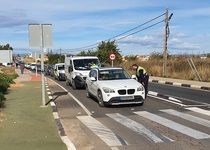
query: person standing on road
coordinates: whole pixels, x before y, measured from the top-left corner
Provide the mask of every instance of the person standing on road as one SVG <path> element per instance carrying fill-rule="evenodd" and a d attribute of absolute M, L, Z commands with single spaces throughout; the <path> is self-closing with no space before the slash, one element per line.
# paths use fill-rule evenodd
<path fill-rule="evenodd" d="M 139 82 L 144 86 L 145 90 L 145 99 L 147 97 L 148 91 L 148 84 L 149 76 L 146 70 L 146 69 L 141 66 L 136 65 L 138 64 L 133 64 L 132 67 L 132 69 L 136 71 L 136 75 L 138 82 Z"/>
<path fill-rule="evenodd" d="M 16 69 L 18 69 L 18 62 L 16 62 Z"/>
<path fill-rule="evenodd" d="M 24 74 L 24 64 L 22 62 L 20 65 L 21 74 Z"/>

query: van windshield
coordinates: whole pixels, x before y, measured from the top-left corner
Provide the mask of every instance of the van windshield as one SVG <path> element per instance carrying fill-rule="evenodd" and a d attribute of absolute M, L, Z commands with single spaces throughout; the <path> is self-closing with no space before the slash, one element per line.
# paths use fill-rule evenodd
<path fill-rule="evenodd" d="M 75 59 L 77 60 L 73 60 L 75 70 L 90 70 L 91 68 L 100 66 L 99 60 L 97 59 Z"/>

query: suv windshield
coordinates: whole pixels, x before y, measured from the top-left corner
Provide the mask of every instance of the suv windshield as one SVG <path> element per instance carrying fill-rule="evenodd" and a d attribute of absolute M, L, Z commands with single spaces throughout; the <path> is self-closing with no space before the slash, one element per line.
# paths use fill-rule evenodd
<path fill-rule="evenodd" d="M 64 70 L 64 65 L 58 65 L 58 70 Z"/>
<path fill-rule="evenodd" d="M 99 71 L 99 80 L 113 80 L 124 79 L 128 79 L 132 78 L 130 76 L 125 70 L 121 69 L 117 69 L 115 70 L 103 70 Z"/>
<path fill-rule="evenodd" d="M 73 60 L 75 70 L 89 70 L 94 67 L 100 66 L 98 59 L 75 59 L 77 60 Z"/>

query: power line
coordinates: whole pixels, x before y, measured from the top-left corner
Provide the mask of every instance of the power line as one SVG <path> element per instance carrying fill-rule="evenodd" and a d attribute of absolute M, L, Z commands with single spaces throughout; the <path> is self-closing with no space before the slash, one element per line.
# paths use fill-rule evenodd
<path fill-rule="evenodd" d="M 127 33 L 140 27 L 153 21 L 159 18 L 164 15 L 166 14 L 164 13 L 148 21 L 133 28 L 122 33 L 112 37 L 106 40 L 103 41 L 108 41 L 115 38 Z M 70 49 L 67 50 L 79 50 L 86 49 L 90 49 L 98 47 L 99 46 L 94 46 L 99 44 L 102 42 L 100 42 L 90 45 L 78 48 Z M 144 30 L 149 28 L 159 23 L 161 22 L 159 22 L 143 29 L 137 31 L 133 33 L 128 35 L 129 36 Z M 125 39 L 127 37 L 126 35 Z M 95 47 L 92 47 L 93 46 Z"/>
<path fill-rule="evenodd" d="M 142 29 L 137 31 L 125 36 L 115 40 L 116 41 L 122 40 L 123 39 L 132 35 L 145 30 L 154 26 L 164 21 L 163 19 L 162 21 L 160 21 L 156 23 Z"/>

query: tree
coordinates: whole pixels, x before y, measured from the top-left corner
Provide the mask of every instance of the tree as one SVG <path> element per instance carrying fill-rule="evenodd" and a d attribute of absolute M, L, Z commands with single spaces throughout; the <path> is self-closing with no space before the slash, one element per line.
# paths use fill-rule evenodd
<path fill-rule="evenodd" d="M 49 64 L 55 64 L 59 62 L 60 63 L 64 63 L 65 59 L 65 56 L 63 55 L 62 54 L 60 58 L 60 54 L 50 54 L 48 57 Z M 58 59 L 62 58 L 61 59 L 61 60 Z"/>
<path fill-rule="evenodd" d="M 4 45 L 0 45 L 0 50 L 13 50 L 12 46 L 11 48 L 10 45 L 11 44 L 8 44 Z"/>
<path fill-rule="evenodd" d="M 112 42 L 108 41 L 109 42 L 102 41 L 100 45 L 99 43 L 98 49 L 97 47 L 96 55 L 99 59 L 101 63 L 107 64 L 111 64 L 111 62 L 108 57 L 109 57 L 109 54 L 113 52 L 114 54 L 115 52 L 116 56 L 115 64 L 120 64 L 122 61 L 122 57 L 118 48 L 117 49 L 117 44 L 116 46 L 115 41 L 110 41 Z"/>
<path fill-rule="evenodd" d="M 76 55 L 80 56 L 95 56 L 96 55 L 96 51 L 90 50 L 86 51 L 88 52 L 82 51 Z"/>
<path fill-rule="evenodd" d="M 137 61 L 138 57 L 138 55 L 128 55 L 130 56 L 125 56 L 125 58 L 123 59 L 130 61 Z"/>

